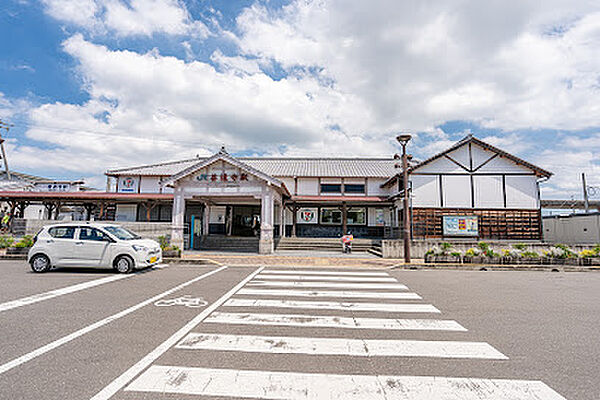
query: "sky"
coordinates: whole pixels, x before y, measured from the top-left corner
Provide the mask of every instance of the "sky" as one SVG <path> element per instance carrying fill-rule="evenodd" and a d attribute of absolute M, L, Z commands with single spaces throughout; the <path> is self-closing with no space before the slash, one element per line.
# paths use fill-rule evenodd
<path fill-rule="evenodd" d="M 90 186 L 104 188 L 106 169 L 209 155 L 224 145 L 233 155 L 296 156 L 391 156 L 400 150 L 394 138 L 400 131 L 413 134 L 409 149 L 416 159 L 428 158 L 470 133 L 555 174 L 542 188 L 542 198 L 581 198 L 581 172 L 592 186 L 600 186 L 600 2 L 593 0 L 472 0 L 372 0 L 2 0 L 0 12 L 0 119 L 14 125 L 5 135 L 10 169 L 46 177 L 85 179 Z"/>

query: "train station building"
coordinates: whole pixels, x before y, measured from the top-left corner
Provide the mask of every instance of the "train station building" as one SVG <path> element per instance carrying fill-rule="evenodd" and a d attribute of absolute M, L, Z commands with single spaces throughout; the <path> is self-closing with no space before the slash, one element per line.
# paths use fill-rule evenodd
<path fill-rule="evenodd" d="M 271 253 L 281 238 L 335 238 L 349 231 L 357 238 L 384 239 L 400 239 L 403 222 L 403 188 L 401 160 L 392 156 L 377 158 L 302 158 L 234 157 L 223 148 L 213 156 L 108 170 L 106 191 L 81 190 L 81 182 L 46 181 L 33 182 L 28 188 L 0 190 L 0 201 L 10 206 L 13 215 L 26 219 L 35 214 L 44 219 L 64 219 L 64 209 L 72 210 L 67 218 L 105 220 L 165 226 L 173 244 L 185 249 L 204 249 L 212 238 L 244 238 L 258 242 L 257 249 L 262 253 Z M 470 135 L 448 149 L 425 160 L 410 162 L 408 172 L 410 230 L 414 239 L 490 239 L 524 241 L 542 240 L 542 223 L 539 184 L 550 177 L 551 173 Z"/>

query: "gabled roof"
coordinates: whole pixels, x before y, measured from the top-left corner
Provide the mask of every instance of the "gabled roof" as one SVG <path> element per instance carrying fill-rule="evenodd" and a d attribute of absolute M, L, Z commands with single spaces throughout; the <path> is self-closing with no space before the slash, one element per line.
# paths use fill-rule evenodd
<path fill-rule="evenodd" d="M 268 175 L 278 177 L 369 177 L 388 178 L 396 172 L 394 166 L 397 161 L 391 158 L 306 158 L 284 157 L 236 157 L 236 159 L 251 167 Z M 138 175 L 145 176 L 171 176 L 205 159 L 206 158 L 195 158 L 176 161 L 134 167 L 109 170 L 105 174 L 110 176 L 129 175 L 134 176 Z"/>
<path fill-rule="evenodd" d="M 285 193 L 289 196 L 290 194 L 283 182 L 252 167 L 231 156 L 223 149 L 221 151 L 206 159 L 201 160 L 181 171 L 171 176 L 162 183 L 165 185 L 171 185 L 175 182 L 208 166 L 218 161 L 223 161 L 236 167 L 267 182 L 272 185 L 283 189 Z"/>
<path fill-rule="evenodd" d="M 455 150 L 469 143 L 474 143 L 482 147 L 487 150 L 494 152 L 505 158 L 509 159 L 519 165 L 523 166 L 532 170 L 540 177 L 549 177 L 553 175 L 552 173 L 533 164 L 527 162 L 520 158 L 487 143 L 470 134 L 446 150 L 433 156 L 410 168 L 409 173 Z"/>

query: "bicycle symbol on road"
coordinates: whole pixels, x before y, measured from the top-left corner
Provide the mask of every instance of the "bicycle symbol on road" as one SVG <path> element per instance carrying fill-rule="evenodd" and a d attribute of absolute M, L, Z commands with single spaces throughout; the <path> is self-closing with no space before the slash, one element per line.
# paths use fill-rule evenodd
<path fill-rule="evenodd" d="M 191 308 L 196 308 L 205 307 L 209 303 L 201 297 L 195 298 L 190 295 L 185 295 L 179 298 L 160 300 L 155 302 L 154 305 L 158 307 L 167 307 L 180 305 Z"/>

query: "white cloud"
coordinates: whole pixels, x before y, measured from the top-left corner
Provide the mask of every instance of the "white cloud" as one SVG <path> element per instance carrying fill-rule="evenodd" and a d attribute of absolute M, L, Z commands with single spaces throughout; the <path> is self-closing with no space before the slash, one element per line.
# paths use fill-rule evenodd
<path fill-rule="evenodd" d="M 598 95 L 600 60 L 595 55 L 600 52 L 600 12 L 588 1 L 549 1 L 541 3 L 513 1 L 467 2 L 383 2 L 320 1 L 294 1 L 280 11 L 272 11 L 263 6 L 255 5 L 247 9 L 238 19 L 241 36 L 238 43 L 244 53 L 277 60 L 285 69 L 297 66 L 317 66 L 334 81 L 339 91 L 355 94 L 375 110 L 377 128 L 381 130 L 392 129 L 402 124 L 404 128 L 423 130 L 450 119 L 465 119 L 508 130 L 532 127 L 573 129 L 600 124 Z M 558 27 L 568 30 L 557 35 L 548 35 L 547 30 Z M 565 29 L 565 20 L 571 21 Z"/>
<path fill-rule="evenodd" d="M 548 147 L 554 143 L 541 137 L 548 128 L 571 131 L 600 126 L 600 57 L 600 10 L 587 0 L 530 2 L 512 0 L 399 2 L 395 0 L 373 2 L 341 0 L 298 0 L 275 10 L 258 2 L 242 11 L 231 30 L 221 30 L 216 19 L 213 25 L 228 49 L 211 50 L 210 63 L 197 61 L 190 41 L 193 35 L 207 36 L 208 30 L 191 16 L 180 0 L 43 0 L 49 14 L 84 31 L 109 32 L 122 36 L 164 33 L 184 36 L 178 39 L 186 52 L 186 60 L 162 56 L 159 49 L 145 54 L 99 46 L 76 34 L 64 43 L 64 50 L 80 64 L 79 71 L 91 100 L 83 104 L 48 103 L 31 112 L 34 127 L 27 134 L 29 138 L 54 146 L 51 152 L 30 145 L 14 147 L 23 165 L 36 151 L 44 153 L 45 162 L 58 168 L 69 159 L 68 154 L 75 152 L 85 161 L 79 167 L 90 176 L 107 167 L 172 158 L 213 150 L 225 143 L 231 151 L 246 151 L 272 154 L 315 155 L 392 154 L 398 150 L 392 137 L 401 130 L 417 131 L 410 150 L 422 158 L 447 148 L 456 139 L 435 127 L 448 121 L 464 120 L 510 132 L 528 129 L 537 133 L 498 133 L 483 139 L 557 173 L 547 190 L 565 194 L 573 190 L 580 168 L 596 173 L 599 145 L 597 136 L 564 138 L 560 151 Z M 276 80 L 263 72 L 284 69 L 284 79 Z M 238 46 L 239 54 L 232 54 L 231 42 Z"/>
<path fill-rule="evenodd" d="M 120 0 L 42 0 L 46 7 L 46 12 L 57 20 L 74 25 L 93 33 L 112 32 L 119 36 L 130 36 L 135 35 L 150 36 L 155 33 L 161 33 L 175 35 L 190 35 L 198 37 L 207 37 L 210 31 L 201 21 L 193 20 L 182 0 L 132 0 L 128 1 Z"/>

